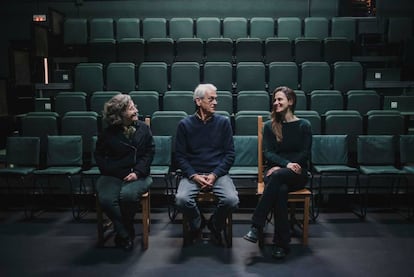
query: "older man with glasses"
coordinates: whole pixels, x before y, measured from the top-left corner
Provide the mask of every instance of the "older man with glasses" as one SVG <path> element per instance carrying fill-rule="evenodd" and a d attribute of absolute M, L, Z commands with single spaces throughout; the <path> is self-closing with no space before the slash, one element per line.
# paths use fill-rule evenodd
<path fill-rule="evenodd" d="M 182 120 L 177 127 L 176 142 L 175 150 L 177 165 L 181 169 L 183 176 L 179 184 L 176 199 L 177 206 L 189 223 L 189 228 L 192 242 L 200 236 L 202 230 L 206 224 L 211 233 L 213 241 L 218 244 L 222 244 L 222 231 L 224 227 L 226 218 L 237 206 L 239 202 L 238 194 L 234 184 L 228 173 L 235 159 L 232 128 L 229 120 L 223 116 L 215 114 L 217 102 L 217 88 L 211 84 L 201 84 L 195 89 L 193 98 L 197 109 L 195 113 Z M 198 207 L 195 199 L 200 191 L 211 191 L 218 197 L 218 203 L 209 220 L 206 222 Z"/>

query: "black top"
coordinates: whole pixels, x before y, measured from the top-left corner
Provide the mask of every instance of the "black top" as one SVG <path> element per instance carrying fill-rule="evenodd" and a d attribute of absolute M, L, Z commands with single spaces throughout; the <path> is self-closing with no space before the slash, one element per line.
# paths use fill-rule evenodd
<path fill-rule="evenodd" d="M 300 119 L 299 120 L 288 122 L 282 122 L 282 128 L 283 140 L 278 143 L 275 134 L 273 133 L 271 120 L 265 122 L 263 133 L 263 149 L 268 168 L 275 166 L 286 167 L 288 163 L 293 162 L 300 164 L 302 168 L 302 173 L 306 173 L 309 166 L 310 155 L 311 151 L 312 139 L 311 125 L 307 119 Z"/>
<path fill-rule="evenodd" d="M 133 125 L 136 130 L 132 134 L 129 139 L 125 134 L 122 126 L 109 126 L 99 135 L 96 145 L 95 158 L 102 175 L 113 176 L 122 179 L 132 172 L 135 172 L 139 178 L 145 177 L 150 174 L 150 166 L 152 162 L 155 151 L 155 146 L 150 128 L 145 123 L 138 121 Z"/>

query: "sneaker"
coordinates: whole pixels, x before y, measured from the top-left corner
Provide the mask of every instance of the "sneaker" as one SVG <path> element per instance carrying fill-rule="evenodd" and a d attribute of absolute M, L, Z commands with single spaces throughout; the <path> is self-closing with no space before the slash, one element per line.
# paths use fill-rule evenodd
<path fill-rule="evenodd" d="M 252 225 L 248 233 L 243 237 L 244 239 L 253 243 L 257 243 L 260 239 L 261 241 L 262 233 L 262 232 L 260 228 L 253 226 Z"/>

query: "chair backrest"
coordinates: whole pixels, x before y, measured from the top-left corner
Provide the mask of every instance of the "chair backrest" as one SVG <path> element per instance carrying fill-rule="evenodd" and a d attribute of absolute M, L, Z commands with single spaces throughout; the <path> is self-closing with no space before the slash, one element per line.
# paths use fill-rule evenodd
<path fill-rule="evenodd" d="M 303 62 L 301 68 L 301 89 L 307 94 L 311 93 L 314 90 L 326 90 L 331 88 L 331 72 L 329 64 L 325 62 Z"/>
<path fill-rule="evenodd" d="M 237 64 L 236 71 L 236 91 L 249 90 L 265 90 L 266 84 L 265 65 L 261 62 L 241 62 Z"/>
<path fill-rule="evenodd" d="M 64 115 L 61 122 L 61 135 L 78 135 L 82 136 L 83 146 L 83 152 L 87 153 L 91 152 L 92 138 L 98 135 L 99 128 L 98 123 L 98 113 L 91 111 L 85 111 L 83 112 L 69 112 Z"/>
<path fill-rule="evenodd" d="M 143 37 L 145 40 L 149 40 L 153 38 L 166 38 L 167 36 L 167 22 L 165 18 L 146 18 L 142 20 L 143 33 Z"/>
<path fill-rule="evenodd" d="M 200 38 L 206 41 L 210 38 L 219 38 L 221 35 L 221 23 L 219 18 L 217 17 L 199 17 L 196 21 L 196 37 Z"/>
<path fill-rule="evenodd" d="M 400 150 L 400 160 L 401 164 L 405 165 L 406 164 L 413 164 L 414 162 L 414 135 L 400 135 L 400 144 L 399 142 Z"/>
<path fill-rule="evenodd" d="M 395 165 L 395 151 L 394 136 L 390 135 L 364 135 L 358 137 L 357 151 L 357 159 L 359 165 Z"/>
<path fill-rule="evenodd" d="M 170 166 L 172 162 L 172 136 L 160 136 L 154 135 L 153 137 L 155 145 L 155 154 L 151 165 L 154 166 Z"/>
<path fill-rule="evenodd" d="M 216 111 L 224 111 L 228 113 L 229 115 L 233 114 L 233 97 L 231 92 L 229 91 L 224 91 L 218 90 L 217 92 L 218 102 L 216 107 Z"/>
<path fill-rule="evenodd" d="M 354 18 L 348 17 L 333 17 L 331 20 L 331 36 L 334 37 L 344 37 L 353 42 L 356 41 L 356 21 Z"/>
<path fill-rule="evenodd" d="M 104 86 L 103 67 L 103 63 L 80 63 L 75 67 L 74 86 L 74 91 L 82 91 L 90 95 L 95 91 L 103 90 Z"/>
<path fill-rule="evenodd" d="M 95 153 L 94 155 L 96 148 L 97 136 L 93 136 L 91 141 L 90 150 L 91 148 L 90 157 L 90 166 L 97 166 L 96 160 L 95 157 Z"/>
<path fill-rule="evenodd" d="M 295 50 L 295 61 L 297 64 L 301 64 L 304 62 L 318 62 L 322 60 L 322 42 L 320 39 L 311 37 L 299 37 L 301 38 L 297 38 L 294 40 Z"/>
<path fill-rule="evenodd" d="M 227 17 L 223 19 L 223 37 L 227 38 L 231 38 L 232 40 L 236 40 L 239 38 L 245 38 L 248 36 L 247 19 L 243 17 Z"/>
<path fill-rule="evenodd" d="M 350 61 L 346 62 L 334 62 L 333 83 L 333 88 L 342 92 L 345 93 L 350 90 L 356 90 L 363 89 L 364 85 L 363 84 L 363 69 L 362 65 L 358 62 L 353 62 Z"/>
<path fill-rule="evenodd" d="M 243 61 L 252 62 L 261 62 L 263 59 L 263 47 L 262 42 L 263 41 L 258 38 L 239 38 L 236 40 L 235 47 L 235 56 L 236 62 L 245 62 Z"/>
<path fill-rule="evenodd" d="M 193 98 L 193 92 L 191 91 L 169 91 L 164 94 L 163 99 L 163 111 L 183 111 L 188 114 L 193 114 L 195 111 L 195 104 Z"/>
<path fill-rule="evenodd" d="M 267 119 L 270 115 L 270 111 L 240 111 L 236 113 L 235 118 L 235 135 L 255 135 L 257 130 L 256 128 L 257 122 L 257 116 L 261 116 Z"/>
<path fill-rule="evenodd" d="M 149 62 L 164 62 L 168 64 L 171 64 L 174 60 L 175 55 L 174 40 L 171 38 L 152 38 L 146 41 L 146 53 L 145 60 Z"/>
<path fill-rule="evenodd" d="M 169 37 L 177 41 L 178 39 L 183 38 L 193 38 L 194 36 L 194 22 L 192 18 L 188 18 L 180 17 L 182 18 L 175 17 L 177 18 L 171 18 L 169 21 Z"/>
<path fill-rule="evenodd" d="M 292 41 L 288 38 L 284 37 L 270 37 L 272 38 L 268 38 L 265 40 L 264 51 L 264 59 L 266 64 L 268 64 L 272 62 L 289 62 L 293 61 Z"/>
<path fill-rule="evenodd" d="M 329 20 L 325 17 L 308 17 L 304 19 L 304 36 L 307 37 L 314 37 L 321 40 L 329 36 Z"/>
<path fill-rule="evenodd" d="M 376 91 L 372 90 L 351 90 L 346 93 L 347 101 L 347 109 L 350 110 L 356 110 L 362 115 L 366 115 L 367 112 L 371 110 L 379 110 L 380 108 L 380 96 Z"/>
<path fill-rule="evenodd" d="M 227 91 L 232 91 L 233 87 L 233 70 L 231 62 L 206 62 L 204 65 L 204 71 L 203 69 L 204 75 L 204 83 L 211 83 L 216 86 L 218 90 Z"/>
<path fill-rule="evenodd" d="M 29 166 L 37 168 L 39 166 L 40 158 L 40 137 L 19 137 L 7 137 L 6 154 L 6 165 L 8 166 L 12 165 L 17 166 Z"/>
<path fill-rule="evenodd" d="M 125 39 L 137 39 L 141 37 L 141 35 L 140 26 L 141 22 L 139 18 L 120 18 L 116 20 L 116 37 L 118 41 Z"/>
<path fill-rule="evenodd" d="M 111 63 L 107 66 L 106 73 L 106 90 L 119 91 L 123 93 L 128 93 L 136 89 L 136 81 L 135 64 L 131 63 L 121 62 L 117 62 L 115 63 Z"/>
<path fill-rule="evenodd" d="M 233 41 L 229 38 L 219 38 L 221 37 L 216 38 L 212 37 L 214 38 L 210 38 L 206 41 L 205 50 L 206 61 L 229 62 L 233 62 Z"/>
<path fill-rule="evenodd" d="M 90 102 L 90 110 L 95 112 L 99 114 L 97 115 L 102 115 L 103 110 L 104 108 L 104 104 L 114 96 L 121 93 L 118 91 L 96 91 L 91 95 Z"/>
<path fill-rule="evenodd" d="M 159 110 L 160 109 L 159 104 L 159 93 L 155 91 L 131 91 L 129 94 L 134 102 L 137 106 L 139 115 L 141 115 L 145 117 L 151 117 L 154 112 Z"/>
<path fill-rule="evenodd" d="M 348 135 L 349 149 L 352 153 L 356 153 L 357 148 L 356 146 L 357 142 L 357 137 L 363 134 L 363 118 L 358 111 L 352 110 L 330 110 L 325 113 L 325 135 Z"/>
<path fill-rule="evenodd" d="M 307 110 L 298 110 L 294 112 L 298 117 L 303 118 L 309 121 L 311 125 L 312 133 L 313 134 L 321 134 L 322 132 L 322 130 L 321 117 L 317 111 Z"/>
<path fill-rule="evenodd" d="M 153 135 L 158 136 L 173 136 L 173 141 L 176 133 L 177 126 L 180 120 L 188 116 L 184 111 L 158 111 L 153 113 L 151 120 L 151 128 Z"/>
<path fill-rule="evenodd" d="M 73 111 L 86 111 L 87 109 L 87 100 L 86 93 L 82 92 L 60 92 L 55 96 L 54 107 L 54 111 L 58 113 L 60 115 L 58 116 L 63 116 L 66 112 Z"/>
<path fill-rule="evenodd" d="M 139 67 L 138 90 L 153 91 L 157 91 L 162 96 L 168 89 L 168 73 L 167 64 L 163 62 L 143 62 Z"/>
<path fill-rule="evenodd" d="M 312 141 L 311 162 L 314 165 L 348 165 L 348 144 L 347 135 L 313 135 Z"/>
<path fill-rule="evenodd" d="M 266 91 L 262 90 L 264 91 L 242 91 L 238 92 L 237 97 L 237 111 L 257 110 L 268 111 L 270 110 L 270 100 L 269 95 Z"/>
<path fill-rule="evenodd" d="M 240 136 L 236 135 L 233 136 L 235 155 L 235 160 L 232 166 L 250 166 L 257 167 L 258 161 L 257 156 L 258 158 L 257 151 L 258 150 L 257 143 L 257 135 L 242 135 Z"/>
<path fill-rule="evenodd" d="M 291 88 L 295 90 L 298 88 L 299 82 L 298 67 L 295 62 L 271 62 L 268 67 L 269 75 L 268 88 L 269 86 L 269 93 L 272 93 L 274 90 L 276 88 L 283 85 Z"/>
<path fill-rule="evenodd" d="M 280 37 L 286 37 L 292 40 L 302 36 L 302 22 L 300 18 L 296 17 L 281 17 L 277 19 L 277 36 Z"/>
<path fill-rule="evenodd" d="M 83 162 L 82 137 L 80 136 L 65 136 L 62 135 L 58 136 L 48 136 L 47 166 L 81 166 Z"/>
<path fill-rule="evenodd" d="M 404 134 L 404 119 L 399 111 L 395 110 L 371 110 L 367 112 L 367 128 L 366 133 L 369 135 L 399 135 Z"/>
<path fill-rule="evenodd" d="M 306 110 L 307 110 L 307 102 L 308 102 L 306 94 L 301 90 L 294 90 L 294 91 L 296 95 L 296 104 L 295 111 Z M 273 105 L 273 103 L 270 104 Z"/>
<path fill-rule="evenodd" d="M 250 37 L 253 38 L 258 38 L 264 41 L 265 40 L 270 37 L 274 37 L 275 35 L 275 22 L 273 18 L 269 17 L 252 17 L 250 20 Z"/>
<path fill-rule="evenodd" d="M 342 110 L 344 106 L 343 101 L 343 96 L 341 92 L 336 90 L 315 90 L 311 92 L 310 97 L 310 110 L 314 110 L 316 111 L 321 115 L 325 114 L 327 111 L 332 110 Z"/>
<path fill-rule="evenodd" d="M 193 91 L 200 82 L 200 67 L 199 63 L 195 62 L 174 62 L 171 67 L 171 90 L 184 90 Z"/>
<path fill-rule="evenodd" d="M 120 62 L 131 62 L 138 66 L 143 62 L 145 61 L 145 43 L 144 39 L 140 38 L 124 38 L 117 41 L 117 54 L 118 56 L 117 61 Z"/>
<path fill-rule="evenodd" d="M 89 22 L 89 38 L 90 40 L 99 39 L 114 39 L 114 22 L 112 18 L 91 18 Z"/>
<path fill-rule="evenodd" d="M 176 42 L 176 52 L 175 61 L 190 61 L 199 63 L 203 63 L 204 57 L 204 43 L 201 38 L 179 38 Z"/>
<path fill-rule="evenodd" d="M 323 40 L 323 60 L 329 64 L 334 64 L 335 62 L 342 61 L 351 61 L 352 59 L 352 54 L 351 43 L 349 40 L 344 37 L 328 37 Z"/>

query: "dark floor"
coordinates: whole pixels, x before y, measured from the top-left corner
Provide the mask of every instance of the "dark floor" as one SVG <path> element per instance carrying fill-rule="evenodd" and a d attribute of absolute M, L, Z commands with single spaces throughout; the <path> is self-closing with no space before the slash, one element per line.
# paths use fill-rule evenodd
<path fill-rule="evenodd" d="M 33 220 L 25 220 L 23 211 L 0 211 L 0 276 L 60 276 L 187 276 L 414 276 L 413 256 L 414 246 L 414 221 L 405 219 L 401 214 L 393 212 L 370 211 L 364 221 L 359 220 L 354 214 L 346 212 L 336 213 L 322 212 L 315 223 L 310 224 L 309 244 L 306 248 L 302 246 L 299 239 L 295 237 L 292 242 L 292 251 L 285 261 L 276 261 L 271 257 L 270 232 L 266 238 L 268 243 L 262 252 L 257 246 L 242 239 L 249 226 L 248 221 L 252 213 L 246 211 L 234 213 L 233 247 L 229 249 L 215 246 L 206 239 L 186 248 L 182 247 L 182 233 L 180 215 L 175 223 L 170 223 L 166 209 L 152 209 L 152 220 L 149 247 L 146 251 L 141 251 L 140 236 L 136 236 L 136 248 L 130 254 L 113 247 L 113 241 L 109 240 L 104 248 L 97 248 L 96 243 L 96 221 L 94 212 L 89 213 L 79 222 L 73 221 L 71 212 L 67 210 L 41 213 Z M 139 234 L 141 227 L 137 220 L 136 229 Z M 272 231 L 273 226 L 269 225 L 267 230 Z"/>

